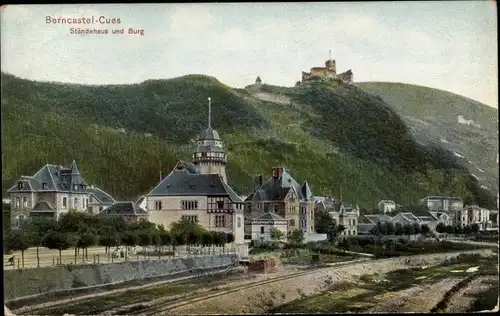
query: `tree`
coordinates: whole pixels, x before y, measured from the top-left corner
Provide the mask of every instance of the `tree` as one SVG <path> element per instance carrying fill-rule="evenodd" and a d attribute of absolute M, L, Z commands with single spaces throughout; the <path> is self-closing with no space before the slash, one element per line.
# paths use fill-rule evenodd
<path fill-rule="evenodd" d="M 118 233 L 114 232 L 110 232 L 105 234 L 99 235 L 99 243 L 100 245 L 105 247 L 107 252 L 109 248 L 114 247 L 120 245 L 121 237 Z"/>
<path fill-rule="evenodd" d="M 137 232 L 135 231 L 128 231 L 121 235 L 121 241 L 122 241 L 124 245 L 131 247 L 138 245 L 140 243 L 140 239 Z"/>
<path fill-rule="evenodd" d="M 204 231 L 202 234 L 202 245 L 204 246 L 208 246 L 213 244 L 214 242 L 214 235 L 213 233 L 208 231 Z"/>
<path fill-rule="evenodd" d="M 325 211 L 317 210 L 315 212 L 315 216 L 314 221 L 316 232 L 320 234 L 326 234 L 329 241 L 333 242 L 341 230 L 339 229 L 340 227 L 336 225 L 332 217 Z"/>
<path fill-rule="evenodd" d="M 426 235 L 430 233 L 430 229 L 428 225 L 424 224 L 419 228 L 421 229 L 421 233 L 424 235 Z"/>
<path fill-rule="evenodd" d="M 288 239 L 289 241 L 300 245 L 301 244 L 302 244 L 304 240 L 304 236 L 303 231 L 299 229 L 296 229 L 288 233 Z"/>
<path fill-rule="evenodd" d="M 42 241 L 42 245 L 50 249 L 54 249 L 59 250 L 59 263 L 62 264 L 62 251 L 69 248 L 74 245 L 74 241 L 73 236 L 67 233 L 63 233 L 56 231 L 50 231 L 43 237 Z"/>
<path fill-rule="evenodd" d="M 441 223 L 438 223 L 436 227 L 436 231 L 439 233 L 445 233 L 446 231 L 446 225 L 444 223 L 440 222 Z"/>
<path fill-rule="evenodd" d="M 83 256 L 88 259 L 88 248 L 92 246 L 97 245 L 99 241 L 99 237 L 96 230 L 91 228 L 87 228 L 79 233 L 78 235 L 78 239 L 76 245 L 76 247 L 81 248 L 83 251 Z"/>
<path fill-rule="evenodd" d="M 31 246 L 35 246 L 37 254 L 37 266 L 39 266 L 39 247 L 42 246 L 42 240 L 47 232 L 56 230 L 57 226 L 57 222 L 53 218 L 49 218 L 41 216 L 42 217 L 30 217 L 25 230 L 29 237 Z"/>
<path fill-rule="evenodd" d="M 226 239 L 229 244 L 234 242 L 235 238 L 234 240 L 234 234 L 232 233 L 226 233 L 227 237 Z"/>
<path fill-rule="evenodd" d="M 413 230 L 415 234 L 420 234 L 421 232 L 421 227 L 419 223 L 413 223 Z"/>
<path fill-rule="evenodd" d="M 386 233 L 387 235 L 391 235 L 395 234 L 395 227 L 392 222 L 385 222 L 384 224 Z"/>
<path fill-rule="evenodd" d="M 476 223 L 475 223 L 471 225 L 471 229 L 472 233 L 476 234 L 478 233 L 480 228 L 478 224 Z"/>
<path fill-rule="evenodd" d="M 454 231 L 454 227 L 451 225 L 446 225 L 445 228 L 445 232 L 448 234 L 452 234 Z"/>
<path fill-rule="evenodd" d="M 349 250 L 351 245 L 351 243 L 349 239 L 347 238 L 342 238 L 339 243 L 338 246 L 338 247 L 344 251 L 344 252 Z"/>
<path fill-rule="evenodd" d="M 7 245 L 10 250 L 17 251 L 21 251 L 22 265 L 23 269 L 24 267 L 24 252 L 29 248 L 30 244 L 30 238 L 25 232 L 17 230 L 11 230 L 8 236 L 7 241 Z"/>
<path fill-rule="evenodd" d="M 407 235 L 411 235 L 415 233 L 414 228 L 412 224 L 405 224 L 403 227 L 404 234 Z"/>
<path fill-rule="evenodd" d="M 283 237 L 284 235 L 282 231 L 274 227 L 270 229 L 270 234 L 272 239 L 276 241 L 280 241 Z"/>
<path fill-rule="evenodd" d="M 164 246 L 168 246 L 172 244 L 172 240 L 171 236 L 169 232 L 165 230 L 160 228 L 159 232 L 159 236 L 161 241 L 161 245 Z"/>
<path fill-rule="evenodd" d="M 395 234 L 399 236 L 404 234 L 404 226 L 399 222 L 395 224 Z"/>
<path fill-rule="evenodd" d="M 153 241 L 153 237 L 150 231 L 146 230 L 142 230 L 144 231 L 140 231 L 137 235 L 137 240 L 139 245 L 143 247 L 144 255 L 145 258 L 146 256 L 146 251 L 147 247 L 152 245 Z"/>

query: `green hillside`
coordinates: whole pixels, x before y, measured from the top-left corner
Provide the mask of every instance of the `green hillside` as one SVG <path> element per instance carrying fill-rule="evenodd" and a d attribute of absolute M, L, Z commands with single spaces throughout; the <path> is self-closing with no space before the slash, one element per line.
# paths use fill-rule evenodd
<path fill-rule="evenodd" d="M 497 161 L 498 145 L 498 109 L 486 105 L 471 99 L 446 91 L 411 84 L 380 82 L 362 82 L 355 85 L 360 88 L 379 96 L 393 108 L 404 120 L 407 125 L 411 127 L 413 133 L 417 140 L 427 145 L 439 146 L 451 152 L 455 153 L 461 165 L 467 168 L 472 174 L 478 178 L 480 183 L 495 194 L 498 190 L 498 165 Z M 469 121 L 469 124 L 464 124 L 464 121 Z M 459 117 L 463 118 L 460 124 Z"/>
<path fill-rule="evenodd" d="M 44 163 L 68 164 L 75 158 L 87 181 L 108 191 L 118 199 L 130 199 L 146 192 L 157 183 L 160 172 L 167 175 L 178 159 L 191 160 L 192 141 L 207 124 L 207 96 L 212 97 L 212 125 L 219 131 L 228 151 L 228 180 L 240 194 L 248 194 L 252 187 L 252 176 L 261 173 L 269 177 L 271 167 L 278 165 L 286 166 L 299 181 L 309 180 L 315 195 L 331 194 L 371 210 L 381 198 L 395 199 L 399 203 L 408 203 L 428 194 L 451 194 L 464 196 L 471 202 L 476 201 L 483 205 L 491 204 L 493 200 L 468 173 L 458 167 L 452 155 L 437 149 L 419 146 L 407 132 L 406 124 L 381 100 L 353 86 L 328 86 L 318 83 L 308 87 L 288 88 L 268 86 L 233 89 L 222 84 L 212 77 L 193 75 L 167 80 L 152 80 L 132 85 L 94 86 L 33 82 L 2 73 L 2 180 L 4 191 L 21 175 L 31 175 Z"/>

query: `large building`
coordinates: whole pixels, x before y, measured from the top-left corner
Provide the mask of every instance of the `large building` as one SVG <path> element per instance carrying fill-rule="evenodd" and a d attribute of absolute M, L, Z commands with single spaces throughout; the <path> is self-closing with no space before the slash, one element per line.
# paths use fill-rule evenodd
<path fill-rule="evenodd" d="M 314 202 L 312 193 L 307 180 L 301 186 L 284 167 L 273 167 L 271 176 L 267 181 L 263 181 L 263 176 L 259 175 L 255 179 L 256 190 L 245 199 L 245 234 L 249 240 L 252 235 L 252 226 L 255 226 L 256 221 L 259 222 L 262 215 L 269 213 L 274 214 L 273 220 L 278 222 L 282 221 L 286 221 L 287 225 L 286 231 L 301 230 L 306 234 L 310 234 L 314 233 Z M 267 231 L 267 227 L 263 227 L 261 231 Z"/>
<path fill-rule="evenodd" d="M 11 224 L 12 228 L 21 228 L 26 220 L 31 216 L 44 216 L 56 219 L 62 214 L 66 213 L 70 210 L 81 212 L 89 210 L 89 199 L 95 199 L 94 206 L 99 209 L 109 205 L 99 202 L 102 196 L 91 190 L 89 190 L 88 185 L 81 175 L 75 161 L 68 167 L 64 167 L 60 165 L 47 164 L 32 176 L 21 176 L 16 183 L 8 191 L 11 202 Z M 109 194 L 96 188 L 100 192 L 107 197 L 112 198 Z"/>
<path fill-rule="evenodd" d="M 328 197 L 316 202 L 315 209 L 319 211 L 323 211 L 328 213 L 332 218 L 335 224 L 344 227 L 344 230 L 339 235 L 357 235 L 359 211 L 359 207 L 355 207 L 345 206 L 343 202 L 332 197 Z"/>
<path fill-rule="evenodd" d="M 464 205 L 462 199 L 458 197 L 440 196 L 427 196 L 421 200 L 421 203 L 427 207 L 431 211 L 455 211 L 463 209 Z"/>
<path fill-rule="evenodd" d="M 146 208 L 149 221 L 158 224 L 162 224 L 168 229 L 172 223 L 185 219 L 198 223 L 207 230 L 233 233 L 236 243 L 243 243 L 243 233 L 244 229 L 243 216 L 243 201 L 227 183 L 226 171 L 227 157 L 222 142 L 217 131 L 211 128 L 210 116 L 211 104 L 209 98 L 209 112 L 208 127 L 200 133 L 194 153 L 192 163 L 179 161 L 172 171 L 153 188 L 144 198 L 140 200 L 139 205 Z"/>

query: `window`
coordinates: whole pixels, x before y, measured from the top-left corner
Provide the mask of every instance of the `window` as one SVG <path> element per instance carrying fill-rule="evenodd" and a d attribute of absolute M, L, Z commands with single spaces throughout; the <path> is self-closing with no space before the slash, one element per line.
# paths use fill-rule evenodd
<path fill-rule="evenodd" d="M 20 199 L 18 196 L 16 199 L 16 203 L 15 204 L 18 209 L 20 206 Z"/>
<path fill-rule="evenodd" d="M 241 217 L 237 217 L 237 228 L 240 228 L 241 226 Z"/>
<path fill-rule="evenodd" d="M 85 200 L 86 199 L 82 198 L 82 208 L 85 208 Z"/>
<path fill-rule="evenodd" d="M 45 189 L 43 190 L 47 189 L 48 186 L 47 183 L 42 183 L 42 189 Z"/>
<path fill-rule="evenodd" d="M 155 209 L 157 210 L 161 210 L 162 208 L 162 201 L 155 201 Z"/>
<path fill-rule="evenodd" d="M 276 213 L 278 213 L 278 205 L 276 204 L 273 205 L 274 211 Z"/>
<path fill-rule="evenodd" d="M 67 207 L 67 198 L 65 197 L 64 196 L 62 201 L 63 207 Z"/>
<path fill-rule="evenodd" d="M 224 201 L 217 201 L 217 208 L 220 210 L 224 209 Z"/>
<path fill-rule="evenodd" d="M 77 208 L 78 202 L 78 198 L 74 198 L 74 202 L 73 207 L 76 208 Z"/>
<path fill-rule="evenodd" d="M 198 216 L 196 215 L 183 215 L 181 218 L 182 221 L 186 221 L 185 220 L 189 221 L 193 223 L 197 223 L 198 221 Z"/>
<path fill-rule="evenodd" d="M 291 227 L 295 227 L 295 220 L 293 219 L 292 218 L 289 222 L 289 224 Z"/>
<path fill-rule="evenodd" d="M 77 191 L 78 189 L 78 185 L 75 184 L 74 187 L 74 191 Z"/>
<path fill-rule="evenodd" d="M 215 226 L 218 227 L 226 227 L 225 215 L 216 215 L 215 218 Z"/>
<path fill-rule="evenodd" d="M 198 201 L 194 200 L 183 200 L 185 201 L 181 201 L 181 209 L 186 210 L 193 210 L 198 209 Z"/>
<path fill-rule="evenodd" d="M 88 208 L 88 205 L 89 199 L 86 199 L 86 206 L 84 206 Z"/>
<path fill-rule="evenodd" d="M 25 209 L 28 205 L 28 202 L 26 197 L 23 197 L 23 206 Z"/>
<path fill-rule="evenodd" d="M 22 214 L 21 214 L 17 216 L 16 217 L 16 226 L 17 228 L 21 228 L 23 227 L 26 220 L 26 216 Z"/>
<path fill-rule="evenodd" d="M 261 226 L 260 229 L 260 233 L 263 234 L 264 234 L 264 226 Z"/>

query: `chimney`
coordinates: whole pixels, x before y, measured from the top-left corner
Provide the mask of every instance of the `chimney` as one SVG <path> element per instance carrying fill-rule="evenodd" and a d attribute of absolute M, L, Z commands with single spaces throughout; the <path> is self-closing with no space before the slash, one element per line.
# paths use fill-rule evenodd
<path fill-rule="evenodd" d="M 255 191 L 261 187 L 263 183 L 263 175 L 261 174 L 255 177 L 254 178 L 254 191 Z"/>
<path fill-rule="evenodd" d="M 273 178 L 278 179 L 283 173 L 284 168 L 282 167 L 273 167 L 272 170 L 272 174 Z"/>

